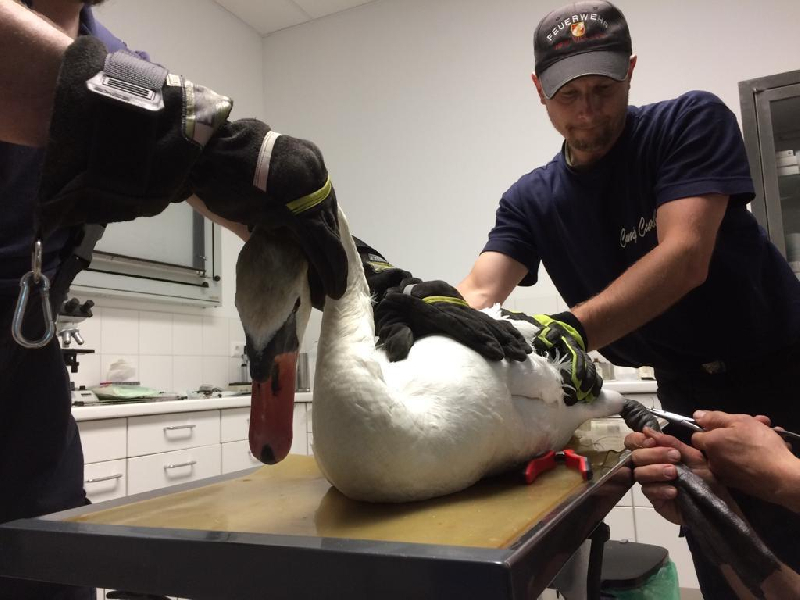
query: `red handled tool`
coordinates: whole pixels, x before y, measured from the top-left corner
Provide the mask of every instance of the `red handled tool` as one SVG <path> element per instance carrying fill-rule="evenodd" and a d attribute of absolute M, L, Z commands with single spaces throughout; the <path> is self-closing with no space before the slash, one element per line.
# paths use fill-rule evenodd
<path fill-rule="evenodd" d="M 526 484 L 532 484 L 539 475 L 554 468 L 557 464 L 561 462 L 565 463 L 567 467 L 578 470 L 581 474 L 584 481 L 588 481 L 592 478 L 593 474 L 590 462 L 587 458 L 578 454 L 574 450 L 567 449 L 567 450 L 556 452 L 551 450 L 544 454 L 529 461 L 523 470 L 522 474 Z"/>

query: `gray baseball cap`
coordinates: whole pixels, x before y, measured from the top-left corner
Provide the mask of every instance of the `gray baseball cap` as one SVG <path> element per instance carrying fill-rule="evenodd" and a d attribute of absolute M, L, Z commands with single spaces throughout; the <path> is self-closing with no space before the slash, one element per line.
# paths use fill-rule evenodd
<path fill-rule="evenodd" d="M 627 23 L 621 11 L 609 2 L 592 0 L 567 5 L 551 12 L 539 22 L 534 34 L 535 73 L 539 79 L 546 97 L 551 99 L 562 86 L 576 78 L 587 75 L 599 75 L 622 81 L 627 75 L 630 58 L 632 54 L 632 43 Z"/>

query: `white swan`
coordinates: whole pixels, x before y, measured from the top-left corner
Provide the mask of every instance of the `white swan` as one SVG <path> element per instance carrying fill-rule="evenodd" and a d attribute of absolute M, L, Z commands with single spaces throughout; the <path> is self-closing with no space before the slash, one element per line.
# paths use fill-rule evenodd
<path fill-rule="evenodd" d="M 544 358 L 531 354 L 525 362 L 491 362 L 446 336 L 431 336 L 415 342 L 406 361 L 391 363 L 375 345 L 371 300 L 360 260 L 344 214 L 339 211 L 340 232 L 349 260 L 347 291 L 339 301 L 327 299 L 323 316 L 313 391 L 314 454 L 321 471 L 334 486 L 353 499 L 386 502 L 421 500 L 462 490 L 488 474 L 502 470 L 551 449 L 562 449 L 579 425 L 589 418 L 616 414 L 624 401 L 618 393 L 605 391 L 595 403 L 565 406 L 559 372 Z M 275 331 L 280 330 L 280 316 L 264 320 L 263 314 L 291 316 L 302 329 L 307 313 L 306 268 L 288 274 L 303 261 L 298 249 L 259 233 L 245 246 L 237 266 L 237 281 L 248 281 L 248 295 L 237 290 L 237 303 L 251 348 L 269 348 Z M 251 408 L 251 450 L 265 462 L 278 462 L 288 453 L 291 442 L 291 404 L 275 409 Z M 275 385 L 270 380 L 253 390 L 253 407 L 261 407 Z M 273 283 L 272 296 L 266 296 L 251 283 L 257 279 Z M 254 422 L 269 432 L 253 435 Z M 275 349 L 260 352 L 262 358 L 276 354 Z M 274 417 L 276 424 L 268 425 L 262 420 Z M 268 399 L 267 403 L 288 401 Z"/>

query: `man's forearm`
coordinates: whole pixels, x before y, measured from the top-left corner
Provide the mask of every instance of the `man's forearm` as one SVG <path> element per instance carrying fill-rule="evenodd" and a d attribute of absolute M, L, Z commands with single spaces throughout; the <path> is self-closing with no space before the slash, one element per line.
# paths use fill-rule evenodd
<path fill-rule="evenodd" d="M 192 195 L 187 199 L 187 203 L 195 210 L 213 222 L 218 224 L 232 232 L 245 242 L 249 239 L 250 235 L 249 229 L 246 225 L 223 218 L 210 211 L 203 201 L 197 195 Z"/>
<path fill-rule="evenodd" d="M 687 266 L 695 264 L 691 249 L 681 245 L 664 243 L 659 245 L 635 263 L 598 295 L 571 309 L 585 328 L 590 345 L 587 350 L 600 348 L 637 329 L 666 310 L 703 281 L 706 272 Z"/>
<path fill-rule="evenodd" d="M 40 146 L 45 144 L 48 136 L 49 124 L 58 73 L 64 52 L 72 41 L 68 35 L 13 0 L 0 0 L 0 83 L 0 140 L 23 145 Z"/>
<path fill-rule="evenodd" d="M 781 471 L 780 480 L 777 485 L 778 491 L 775 498 L 770 498 L 769 501 L 777 503 L 799 514 L 800 514 L 800 459 L 793 456 Z"/>

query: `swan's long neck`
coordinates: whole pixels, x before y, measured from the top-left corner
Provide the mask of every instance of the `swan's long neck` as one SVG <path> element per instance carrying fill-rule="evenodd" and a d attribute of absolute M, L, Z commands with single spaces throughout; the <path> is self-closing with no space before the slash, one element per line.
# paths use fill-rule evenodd
<path fill-rule="evenodd" d="M 344 213 L 339 208 L 339 231 L 347 257 L 348 268 L 347 289 L 339 300 L 326 299 L 320 335 L 319 352 L 317 358 L 317 373 L 328 373 L 339 371 L 343 368 L 354 369 L 366 367 L 371 373 L 370 378 L 376 388 L 383 386 L 383 377 L 375 347 L 375 327 L 372 309 L 372 300 L 361 260 Z"/>
<path fill-rule="evenodd" d="M 326 340 L 332 345 L 347 347 L 350 352 L 360 346 L 374 353 L 374 323 L 370 292 L 365 278 L 361 261 L 344 213 L 340 209 L 338 214 L 341 239 L 348 259 L 348 270 L 347 287 L 343 296 L 338 301 L 327 298 L 322 321 L 322 332 L 321 339 Z"/>

